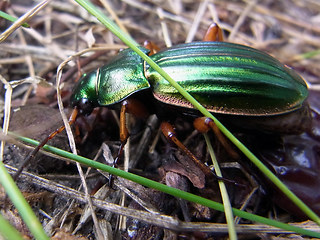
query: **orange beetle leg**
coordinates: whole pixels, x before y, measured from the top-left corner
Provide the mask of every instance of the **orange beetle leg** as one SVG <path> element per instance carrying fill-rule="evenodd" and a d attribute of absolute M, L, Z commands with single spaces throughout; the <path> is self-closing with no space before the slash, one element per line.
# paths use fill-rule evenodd
<path fill-rule="evenodd" d="M 162 122 L 161 125 L 161 129 L 166 138 L 171 141 L 179 147 L 186 155 L 190 157 L 199 168 L 203 171 L 206 176 L 209 176 L 213 174 L 209 168 L 203 163 L 196 158 L 190 151 L 190 150 L 183 145 L 177 138 L 174 130 L 171 124 L 167 122 Z"/>
<path fill-rule="evenodd" d="M 150 50 L 149 56 L 153 55 L 158 52 L 160 51 L 160 49 L 154 42 L 147 40 L 144 43 L 144 47 L 148 49 L 149 50 Z"/>
<path fill-rule="evenodd" d="M 203 133 L 207 133 L 211 128 L 213 132 L 214 132 L 218 139 L 229 154 L 233 159 L 238 159 L 239 157 L 238 153 L 234 150 L 228 141 L 216 125 L 213 120 L 207 117 L 201 117 L 194 120 L 194 126 L 199 132 Z"/>
<path fill-rule="evenodd" d="M 214 23 L 210 25 L 203 39 L 203 41 L 223 41 L 223 34 L 221 28 L 215 23 Z"/>
<path fill-rule="evenodd" d="M 115 167 L 119 159 L 122 156 L 123 152 L 124 145 L 125 145 L 129 136 L 130 135 L 126 125 L 126 113 L 130 113 L 139 118 L 146 118 L 149 114 L 147 110 L 143 104 L 139 101 L 134 99 L 127 99 L 122 102 L 122 104 L 120 114 L 120 136 L 121 146 L 120 146 L 118 154 L 114 162 Z"/>
<path fill-rule="evenodd" d="M 122 158 L 124 147 L 130 135 L 126 124 L 126 113 L 128 113 L 132 114 L 137 117 L 141 118 L 145 118 L 148 116 L 148 112 L 145 107 L 140 101 L 133 99 L 127 99 L 122 102 L 122 104 L 120 112 L 120 124 L 119 128 L 121 145 L 120 144 L 119 150 L 117 156 L 114 160 L 113 167 L 117 167 L 118 160 Z M 113 177 L 114 176 L 110 175 L 109 182 L 109 186 L 112 187 L 113 183 Z"/>

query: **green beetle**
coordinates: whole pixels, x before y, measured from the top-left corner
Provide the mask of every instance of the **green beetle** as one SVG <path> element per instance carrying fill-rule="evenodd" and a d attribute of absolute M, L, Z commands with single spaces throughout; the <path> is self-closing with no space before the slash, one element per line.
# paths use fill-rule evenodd
<path fill-rule="evenodd" d="M 296 73 L 269 55 L 253 48 L 237 44 L 222 42 L 195 42 L 177 45 L 149 56 L 189 93 L 210 111 L 240 124 L 248 123 L 258 128 L 274 131 L 287 132 L 301 132 L 302 127 L 297 126 L 310 118 L 308 108 L 305 102 L 308 95 L 308 91 L 305 81 Z M 145 91 L 152 92 L 154 99 L 155 110 L 160 105 L 172 110 L 178 109 L 188 114 L 196 114 L 196 109 L 187 101 L 164 79 L 146 63 L 143 59 L 130 49 L 122 51 L 106 65 L 82 77 L 76 86 L 71 97 L 71 104 L 84 113 L 90 113 L 94 107 L 103 106 L 113 107 L 130 96 Z M 140 48 L 147 54 L 150 50 Z M 299 116 L 294 120 L 290 120 L 293 116 Z"/>

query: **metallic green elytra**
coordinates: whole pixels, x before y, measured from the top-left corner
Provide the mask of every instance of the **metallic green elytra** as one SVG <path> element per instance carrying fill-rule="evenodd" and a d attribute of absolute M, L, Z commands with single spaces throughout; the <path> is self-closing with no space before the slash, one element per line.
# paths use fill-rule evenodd
<path fill-rule="evenodd" d="M 288 113 L 300 108 L 308 95 L 308 89 L 303 79 L 291 69 L 285 66 L 269 55 L 261 51 L 241 45 L 223 42 L 195 42 L 186 44 L 182 44 L 160 51 L 150 57 L 188 92 L 211 112 L 223 114 L 249 116 L 270 116 Z M 98 106 L 109 106 L 120 102 L 136 92 L 146 89 L 150 89 L 156 99 L 165 104 L 192 109 L 194 107 L 182 97 L 175 89 L 132 50 L 128 49 L 121 52 L 107 65 L 93 72 L 83 76 L 74 90 L 71 100 L 72 106 L 77 106 L 85 112 L 90 112 L 90 108 Z M 140 48 L 147 54 L 148 49 Z"/>

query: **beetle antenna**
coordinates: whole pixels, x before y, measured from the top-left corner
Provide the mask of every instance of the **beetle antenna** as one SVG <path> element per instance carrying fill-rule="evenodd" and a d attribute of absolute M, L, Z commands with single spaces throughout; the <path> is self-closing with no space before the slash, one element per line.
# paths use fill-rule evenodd
<path fill-rule="evenodd" d="M 36 155 L 39 151 L 47 142 L 65 129 L 65 126 L 63 125 L 55 131 L 53 132 L 47 137 L 40 142 L 37 147 L 35 147 L 31 153 L 25 158 L 21 165 L 13 176 L 13 180 L 16 181 L 23 170 L 31 161 Z M 76 108 L 74 108 L 68 121 L 69 125 L 72 125 L 75 121 L 78 113 L 78 109 Z"/>

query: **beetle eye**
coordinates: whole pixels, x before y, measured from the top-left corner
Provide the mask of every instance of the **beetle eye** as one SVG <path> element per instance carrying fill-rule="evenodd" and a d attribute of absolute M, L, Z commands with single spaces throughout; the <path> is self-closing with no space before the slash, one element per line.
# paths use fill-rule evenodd
<path fill-rule="evenodd" d="M 82 98 L 76 105 L 76 106 L 78 109 L 80 113 L 80 114 L 87 115 L 91 114 L 91 111 L 92 113 L 94 107 L 92 103 L 87 99 L 86 98 Z"/>

